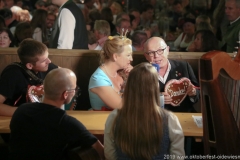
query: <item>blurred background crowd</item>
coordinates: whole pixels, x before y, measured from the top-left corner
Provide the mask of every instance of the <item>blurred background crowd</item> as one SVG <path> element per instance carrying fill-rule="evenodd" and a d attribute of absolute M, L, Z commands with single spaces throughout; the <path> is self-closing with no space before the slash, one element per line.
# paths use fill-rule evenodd
<path fill-rule="evenodd" d="M 170 51 L 179 51 L 204 52 L 219 49 L 229 52 L 234 52 L 237 45 L 235 38 L 230 46 L 229 46 L 224 38 L 228 31 L 229 22 L 237 21 L 240 15 L 240 5 L 238 0 L 227 0 L 236 2 L 234 10 L 227 9 L 225 0 L 73 0 L 82 11 L 88 33 L 88 48 L 94 50 L 100 50 L 108 36 L 121 34 L 123 30 L 128 37 L 132 40 L 133 51 L 142 51 L 144 42 L 149 38 L 153 36 L 159 36 L 163 38 L 170 47 Z M 55 5 L 49 0 L 0 0 L 0 6 L 0 47 L 17 47 L 22 40 L 26 38 L 32 38 L 49 46 L 49 43 L 54 23 L 57 18 L 59 6 Z M 4 39 L 4 34 L 6 38 L 4 44 L 1 39 Z"/>

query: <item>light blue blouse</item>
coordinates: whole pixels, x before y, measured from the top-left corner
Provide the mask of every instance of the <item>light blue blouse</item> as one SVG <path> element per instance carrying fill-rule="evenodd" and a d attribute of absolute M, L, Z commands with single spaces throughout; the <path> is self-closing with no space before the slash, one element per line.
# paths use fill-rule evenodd
<path fill-rule="evenodd" d="M 90 91 L 90 89 L 102 86 L 112 86 L 113 88 L 113 85 L 111 81 L 108 76 L 104 73 L 102 69 L 98 67 L 97 69 L 92 75 L 90 79 L 88 88 L 90 101 L 91 105 L 94 110 L 101 110 L 101 106 L 102 108 L 103 106 L 107 107 L 105 103 L 102 101 L 98 95 Z"/>

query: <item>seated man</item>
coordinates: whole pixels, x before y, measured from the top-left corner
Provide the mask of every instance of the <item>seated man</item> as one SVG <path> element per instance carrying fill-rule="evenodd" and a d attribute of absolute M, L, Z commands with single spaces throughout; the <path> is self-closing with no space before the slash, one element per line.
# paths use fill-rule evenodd
<path fill-rule="evenodd" d="M 16 65 L 10 64 L 2 71 L 0 79 L 0 116 L 12 116 L 17 107 L 21 104 L 26 102 L 26 96 L 28 85 L 38 85 L 42 83 L 41 80 L 44 79 L 48 72 L 57 67 L 56 65 L 52 64 L 50 59 L 48 57 L 49 53 L 48 52 L 48 48 L 43 44 L 34 40 L 30 39 L 25 39 L 20 45 L 17 51 L 21 63 L 17 63 L 20 65 Z M 34 80 L 32 76 L 30 76 L 27 72 L 31 72 L 33 76 L 38 78 L 40 81 Z M 18 66 L 21 65 L 22 67 Z"/>
<path fill-rule="evenodd" d="M 10 143 L 10 159 L 42 159 L 40 160 L 49 159 L 63 159 L 67 150 L 79 146 L 84 147 L 88 147 L 92 146 L 102 158 L 104 158 L 103 145 L 87 130 L 83 124 L 74 118 L 67 115 L 65 111 L 61 109 L 61 106 L 70 102 L 74 95 L 76 90 L 76 77 L 72 70 L 64 68 L 59 68 L 51 71 L 46 77 L 44 81 L 44 97 L 42 103 L 27 103 L 20 106 L 18 108 L 15 112 L 10 123 L 11 134 Z"/>
<path fill-rule="evenodd" d="M 147 60 L 151 63 L 159 64 L 160 68 L 158 72 L 159 74 L 159 78 L 160 92 L 163 92 L 164 97 L 165 109 L 176 112 L 195 112 L 195 109 L 193 108 L 193 104 L 197 102 L 199 99 L 200 91 L 193 86 L 199 86 L 197 78 L 195 76 L 191 66 L 186 62 L 182 61 L 170 60 L 168 58 L 169 50 L 169 46 L 167 46 L 165 42 L 162 38 L 157 37 L 153 37 L 149 39 L 145 42 L 144 49 L 144 55 Z M 187 97 L 183 100 L 179 106 L 173 106 L 171 105 L 172 99 L 169 94 L 164 92 L 165 85 L 168 81 L 172 79 L 176 79 L 178 80 L 184 77 L 188 78 L 191 82 L 191 85 L 189 85 L 186 92 L 187 92 Z"/>

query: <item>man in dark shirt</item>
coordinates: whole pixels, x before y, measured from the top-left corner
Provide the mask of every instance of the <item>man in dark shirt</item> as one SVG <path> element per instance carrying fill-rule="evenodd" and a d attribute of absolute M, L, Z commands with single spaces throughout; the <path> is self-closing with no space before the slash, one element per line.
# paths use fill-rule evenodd
<path fill-rule="evenodd" d="M 43 44 L 32 39 L 25 39 L 20 45 L 17 51 L 21 63 L 17 63 L 21 65 L 26 69 L 21 68 L 17 65 L 10 64 L 2 71 L 0 79 L 0 115 L 5 116 L 12 116 L 17 107 L 21 104 L 26 102 L 26 96 L 28 85 L 39 85 L 42 83 L 35 80 L 27 74 L 26 70 L 27 70 L 40 79 L 44 79 L 48 72 L 57 67 L 56 65 L 52 64 L 50 59 L 48 57 L 49 53 L 47 47 Z"/>
<path fill-rule="evenodd" d="M 11 132 L 10 139 L 10 159 L 32 159 L 36 160 L 51 159 L 62 159 L 66 157 L 67 150 L 77 146 L 86 147 L 92 146 L 102 158 L 104 158 L 103 147 L 101 143 L 87 130 L 83 124 L 74 118 L 67 115 L 65 111 L 61 109 L 61 106 L 70 102 L 76 91 L 76 76 L 71 70 L 64 68 L 58 68 L 49 72 L 44 81 L 44 97 L 42 103 L 27 103 L 20 106 L 18 108 L 13 115 L 10 125 Z"/>

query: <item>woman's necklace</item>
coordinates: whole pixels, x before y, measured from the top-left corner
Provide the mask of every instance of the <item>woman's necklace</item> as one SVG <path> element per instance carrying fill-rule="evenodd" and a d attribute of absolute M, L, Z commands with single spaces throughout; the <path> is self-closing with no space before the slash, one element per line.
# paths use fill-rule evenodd
<path fill-rule="evenodd" d="M 107 74 L 108 75 L 113 78 L 116 78 L 117 77 L 117 73 L 116 71 L 115 75 L 110 75 L 107 70 L 104 63 L 103 65 L 102 63 L 102 65 L 104 68 Z"/>

